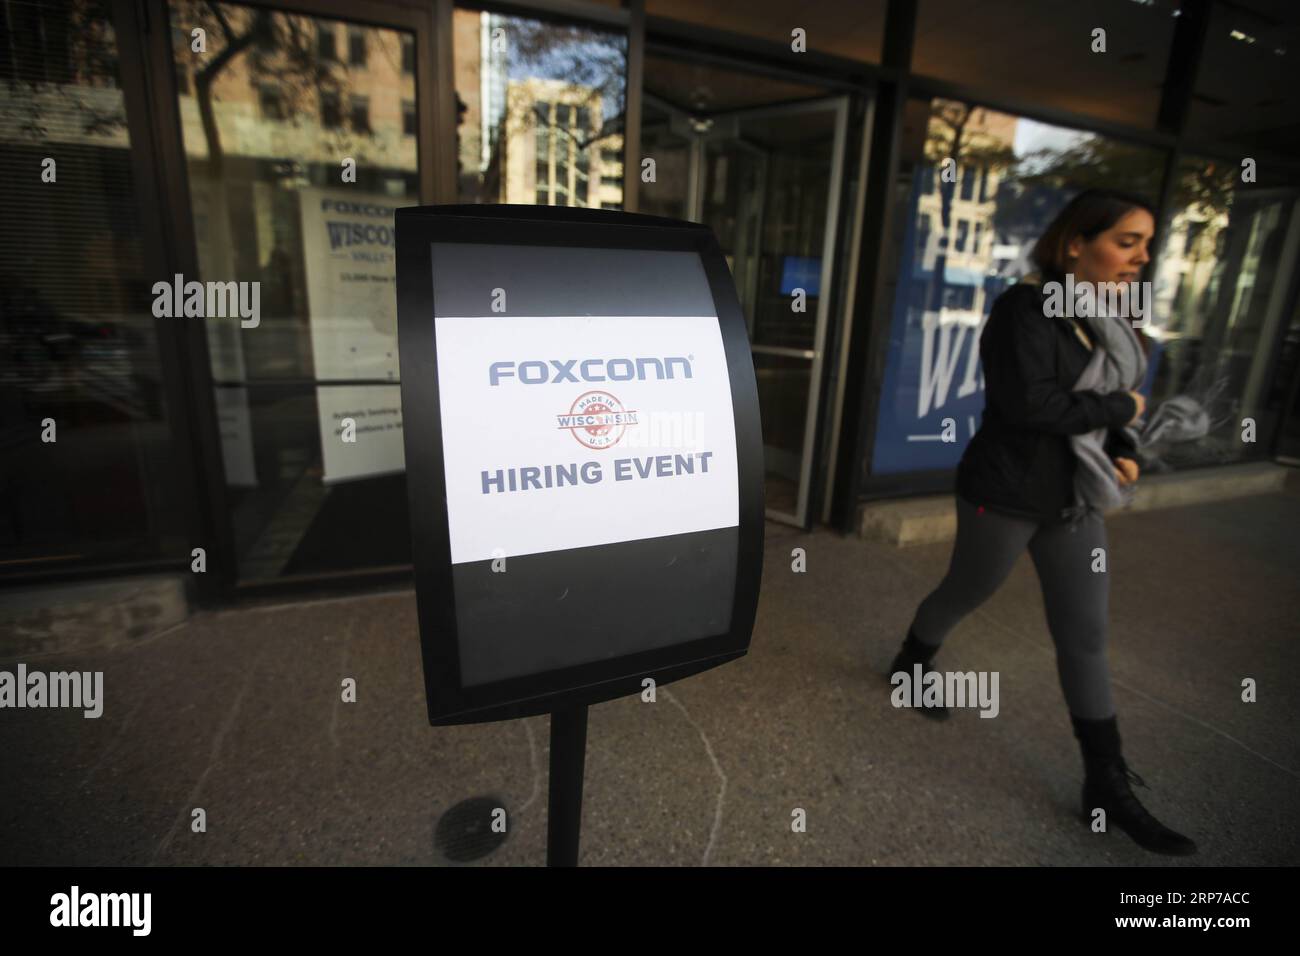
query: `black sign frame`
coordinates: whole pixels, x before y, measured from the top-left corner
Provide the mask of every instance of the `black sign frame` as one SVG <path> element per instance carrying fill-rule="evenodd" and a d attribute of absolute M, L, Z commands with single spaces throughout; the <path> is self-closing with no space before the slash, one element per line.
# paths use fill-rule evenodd
<path fill-rule="evenodd" d="M 744 315 L 729 270 L 711 231 L 706 226 L 669 219 L 604 210 L 529 206 L 455 205 L 399 208 L 396 212 L 396 270 L 403 425 L 412 548 L 429 721 L 435 726 L 500 720 L 541 714 L 642 692 L 645 677 L 663 685 L 743 656 L 747 652 L 758 602 L 764 535 L 764 466 L 757 386 Z M 435 330 L 432 252 L 434 243 L 475 243 L 693 252 L 699 255 L 716 309 L 730 381 L 736 445 L 738 492 L 737 563 L 729 631 L 678 644 L 537 674 L 466 687 L 462 684 L 450 547 Z"/>

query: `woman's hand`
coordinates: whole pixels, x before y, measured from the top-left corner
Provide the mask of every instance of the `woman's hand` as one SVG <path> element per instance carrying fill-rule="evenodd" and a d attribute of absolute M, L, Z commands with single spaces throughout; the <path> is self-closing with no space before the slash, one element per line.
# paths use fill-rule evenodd
<path fill-rule="evenodd" d="M 1116 467 L 1116 476 L 1118 483 L 1122 486 L 1133 484 L 1138 480 L 1139 474 L 1139 467 L 1134 460 L 1126 458 L 1117 458 L 1113 460 Z"/>
<path fill-rule="evenodd" d="M 1136 405 L 1136 410 L 1134 415 L 1128 424 L 1134 424 L 1141 418 L 1145 411 L 1146 402 L 1145 398 L 1140 392 L 1134 391 L 1129 391 L 1129 394 L 1134 398 Z"/>

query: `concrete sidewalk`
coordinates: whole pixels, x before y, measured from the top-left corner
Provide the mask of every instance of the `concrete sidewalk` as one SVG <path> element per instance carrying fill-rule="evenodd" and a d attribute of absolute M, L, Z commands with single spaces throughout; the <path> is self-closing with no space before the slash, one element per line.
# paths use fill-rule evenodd
<path fill-rule="evenodd" d="M 1111 659 L 1127 756 L 1152 789 L 1138 793 L 1156 815 L 1197 839 L 1202 853 L 1179 862 L 1148 855 L 1121 833 L 1093 834 L 1076 819 L 1081 769 L 1059 686 L 1032 565 L 1025 555 L 1000 593 L 954 632 L 937 662 L 943 670 L 999 670 L 1002 712 L 990 721 L 967 709 L 941 725 L 891 706 L 884 672 L 919 600 L 940 580 L 950 554 L 948 543 L 905 549 L 769 524 L 762 598 L 749 657 L 660 691 L 655 705 L 628 698 L 591 709 L 581 862 L 585 864 L 779 865 L 1300 864 L 1300 493 L 1282 493 L 1111 519 Z M 79 653 L 18 657 L 32 669 L 105 671 L 105 714 L 89 721 L 77 711 L 0 710 L 0 864 L 447 864 L 433 843 L 437 819 L 458 801 L 485 795 L 508 810 L 510 833 L 483 864 L 541 865 L 545 855 L 547 718 L 439 730 L 426 726 L 413 594 L 408 591 L 201 614 L 142 639 L 123 637 Z M 357 679 L 357 703 L 340 702 L 342 678 Z M 1245 676 L 1258 682 L 1258 703 L 1240 701 Z M 807 573 L 791 572 L 791 549 L 806 549 Z M 207 833 L 191 832 L 191 810 L 206 810 Z M 795 808 L 807 811 L 807 832 L 790 831 Z"/>

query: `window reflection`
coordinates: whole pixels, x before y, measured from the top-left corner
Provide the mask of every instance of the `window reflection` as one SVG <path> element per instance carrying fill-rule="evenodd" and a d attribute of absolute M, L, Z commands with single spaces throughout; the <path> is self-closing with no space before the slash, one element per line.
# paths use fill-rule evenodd
<path fill-rule="evenodd" d="M 505 203 L 620 208 L 623 200 L 622 159 L 626 63 L 626 37 L 588 27 L 562 26 L 486 12 L 455 10 L 453 18 L 457 106 L 459 115 L 459 193 L 462 202 Z"/>
<path fill-rule="evenodd" d="M 1188 157 L 1177 165 L 1173 207 L 1156 276 L 1156 316 L 1147 333 L 1155 342 L 1160 359 L 1154 379 L 1154 397 L 1157 401 L 1188 393 L 1204 407 L 1210 419 L 1210 434 L 1193 442 L 1169 442 L 1156 447 L 1155 468 L 1168 468 L 1228 461 L 1262 454 L 1272 427 L 1272 412 L 1265 410 L 1268 364 L 1279 328 L 1288 320 L 1283 312 L 1288 274 L 1282 257 L 1300 193 L 1296 187 L 1269 188 L 1243 183 L 1239 164 Z M 1242 441 L 1242 420 L 1255 419 L 1257 441 Z"/>
<path fill-rule="evenodd" d="M 200 268 L 203 280 L 259 283 L 261 322 L 244 329 L 237 318 L 209 317 L 204 320 L 241 581 L 409 562 L 397 349 L 393 235 L 394 209 L 418 203 L 414 38 L 396 31 L 236 4 L 180 1 L 171 6 L 179 105 Z M 206 51 L 193 50 L 194 29 L 205 30 Z M 350 420 L 355 441 L 342 437 Z"/>
<path fill-rule="evenodd" d="M 120 80 L 119 53 L 110 4 L 83 0 L 6 4 L 0 31 L 0 200 L 5 228 L 0 231 L 0 573 L 52 570 L 73 562 L 176 559 L 185 552 L 181 481 L 170 424 L 175 412 L 166 403 L 141 221 L 148 185 L 134 180 L 131 150 L 145 147 L 132 139 Z"/>
<path fill-rule="evenodd" d="M 905 163 L 908 197 L 898 216 L 906 233 L 897 249 L 897 285 L 872 464 L 873 474 L 953 468 L 979 423 L 983 405 L 983 382 L 979 364 L 978 339 L 994 299 L 1016 280 L 1032 271 L 1028 257 L 1033 245 L 1058 210 L 1075 192 L 1090 187 L 1122 188 L 1154 198 L 1158 195 L 1163 156 L 1157 151 L 952 100 L 910 101 L 905 119 L 904 141 L 915 144 Z M 940 441 L 948 419 L 958 440 Z"/>

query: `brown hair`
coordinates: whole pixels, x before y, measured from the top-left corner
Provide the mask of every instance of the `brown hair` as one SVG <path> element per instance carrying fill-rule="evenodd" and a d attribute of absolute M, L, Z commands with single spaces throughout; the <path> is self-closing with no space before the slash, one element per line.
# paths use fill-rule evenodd
<path fill-rule="evenodd" d="M 1079 237 L 1089 241 L 1112 227 L 1125 215 L 1137 208 L 1147 210 L 1155 220 L 1156 215 L 1153 205 L 1140 195 L 1113 190 L 1099 189 L 1088 189 L 1076 195 L 1057 215 L 1036 243 L 1029 257 L 1042 273 L 1064 275 L 1067 271 L 1069 241 Z"/>

